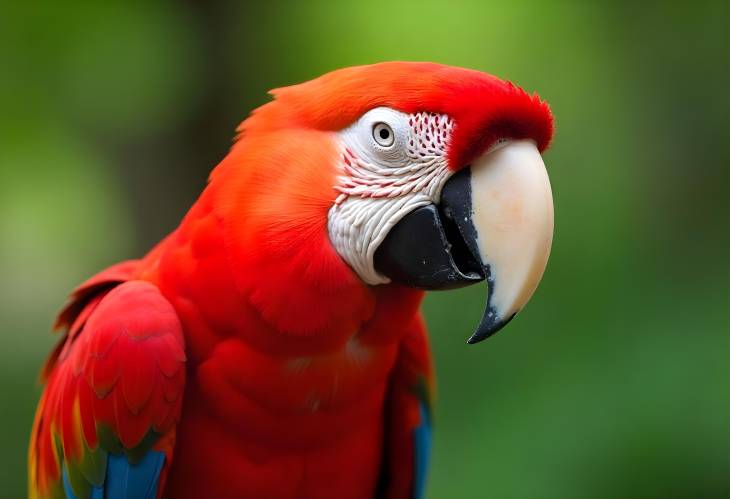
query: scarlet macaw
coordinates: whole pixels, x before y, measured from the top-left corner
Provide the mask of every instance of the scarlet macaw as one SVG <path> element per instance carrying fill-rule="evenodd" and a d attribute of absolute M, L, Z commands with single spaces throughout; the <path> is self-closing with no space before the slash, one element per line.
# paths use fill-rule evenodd
<path fill-rule="evenodd" d="M 253 112 L 241 125 L 235 146 L 211 174 L 206 188 L 176 229 L 141 259 L 116 264 L 77 287 L 56 323 L 65 333 L 42 371 L 46 386 L 37 410 L 29 451 L 29 497 L 108 498 L 422 498 L 429 450 L 433 375 L 424 324 L 419 311 L 424 289 L 448 289 L 488 280 L 488 297 L 483 319 L 468 342 L 480 341 L 502 327 L 526 304 L 542 276 L 552 240 L 552 197 L 541 154 L 550 142 L 554 124 L 547 104 L 510 83 L 480 72 L 429 63 L 392 62 L 337 70 L 309 82 L 272 91 L 274 99 Z"/>

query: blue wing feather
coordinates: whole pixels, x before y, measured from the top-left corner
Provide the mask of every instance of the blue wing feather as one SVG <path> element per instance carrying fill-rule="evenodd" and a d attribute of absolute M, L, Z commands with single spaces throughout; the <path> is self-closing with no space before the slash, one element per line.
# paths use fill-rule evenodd
<path fill-rule="evenodd" d="M 71 486 L 70 481 L 68 474 L 68 470 L 65 462 L 63 466 L 62 477 L 62 481 L 65 494 L 67 499 L 77 499 L 73 491 Z"/>
<path fill-rule="evenodd" d="M 421 424 L 413 430 L 414 434 L 414 478 L 413 499 L 422 499 L 424 496 L 426 479 L 428 468 L 432 439 L 430 411 L 424 401 L 420 405 Z"/>
<path fill-rule="evenodd" d="M 103 486 L 92 488 L 91 499 L 156 499 L 160 474 L 165 460 L 165 453 L 158 451 L 148 451 L 142 460 L 132 465 L 124 454 L 109 454 L 105 478 Z M 64 463 L 62 476 L 64 491 L 67 499 L 77 499 L 71 487 L 67 469 Z"/>
<path fill-rule="evenodd" d="M 159 451 L 148 451 L 142 460 L 134 464 L 130 464 L 125 454 L 109 455 L 108 459 L 106 480 L 104 486 L 105 492 L 104 499 L 154 499 L 157 493 L 157 486 L 160 474 L 165 458 L 164 453 Z"/>

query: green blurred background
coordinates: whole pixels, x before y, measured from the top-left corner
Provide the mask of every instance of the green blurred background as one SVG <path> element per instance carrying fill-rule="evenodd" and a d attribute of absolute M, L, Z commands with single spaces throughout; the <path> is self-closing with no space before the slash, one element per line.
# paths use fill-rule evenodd
<path fill-rule="evenodd" d="M 608 0 L 570 3 L 422 1 L 408 2 L 99 2 L 84 4 L 4 1 L 0 6 L 0 388 L 0 497 L 23 497 L 26 443 L 37 396 L 36 372 L 54 340 L 48 331 L 53 314 L 74 285 L 105 265 L 141 254 L 174 226 L 204 185 L 206 174 L 228 150 L 235 126 L 253 108 L 267 101 L 267 89 L 299 82 L 343 66 L 395 59 L 430 60 L 492 72 L 539 93 L 553 105 L 558 132 L 546 159 L 554 188 L 556 219 L 554 250 L 543 282 L 528 308 L 504 332 L 476 347 L 464 343 L 480 315 L 484 288 L 430 295 L 425 302 L 439 377 L 436 438 L 429 485 L 429 498 L 730 498 L 730 105 L 729 2 L 649 4 Z"/>

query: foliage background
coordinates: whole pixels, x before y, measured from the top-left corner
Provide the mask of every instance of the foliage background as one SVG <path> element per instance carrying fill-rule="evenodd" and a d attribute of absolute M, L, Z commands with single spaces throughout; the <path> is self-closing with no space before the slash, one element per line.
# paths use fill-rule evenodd
<path fill-rule="evenodd" d="M 0 487 L 3 497 L 21 497 L 25 489 L 25 449 L 38 389 L 35 374 L 54 340 L 48 332 L 52 316 L 70 288 L 97 270 L 120 259 L 137 256 L 173 227 L 204 185 L 207 172 L 225 154 L 237 123 L 254 107 L 265 102 L 267 89 L 306 80 L 337 67 L 394 59 L 430 60 L 488 71 L 537 91 L 553 105 L 558 135 L 546 157 L 555 193 L 556 230 L 553 254 L 544 281 L 529 307 L 505 332 L 474 348 L 464 342 L 479 317 L 484 288 L 428 296 L 426 308 L 439 375 L 437 424 L 429 498 L 730 498 L 730 199 L 729 96 L 730 83 L 729 2 L 514 2 L 470 1 L 280 2 L 1 2 L 0 6 L 0 394 Z"/>

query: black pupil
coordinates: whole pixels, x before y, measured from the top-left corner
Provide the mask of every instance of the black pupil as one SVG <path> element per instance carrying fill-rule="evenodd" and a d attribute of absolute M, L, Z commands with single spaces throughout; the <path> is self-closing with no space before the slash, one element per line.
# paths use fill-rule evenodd
<path fill-rule="evenodd" d="M 381 139 L 385 139 L 384 140 L 389 138 L 390 134 L 389 130 L 386 128 L 381 128 L 379 131 L 379 135 Z"/>

